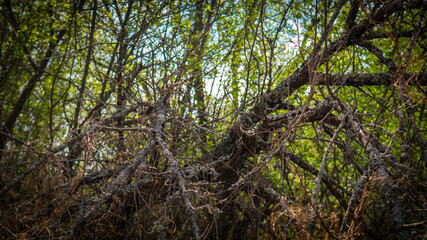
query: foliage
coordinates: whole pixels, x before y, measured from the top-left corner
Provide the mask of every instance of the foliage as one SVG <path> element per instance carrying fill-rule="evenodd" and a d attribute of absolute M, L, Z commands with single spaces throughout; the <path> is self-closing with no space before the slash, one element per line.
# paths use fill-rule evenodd
<path fill-rule="evenodd" d="M 268 0 L 220 1 L 216 0 L 144 1 L 75 0 L 71 4 L 60 1 L 20 1 L 6 0 L 1 3 L 0 94 L 0 203 L 0 235 L 6 238 L 57 238 L 232 239 L 274 238 L 285 239 L 378 239 L 424 239 L 427 235 L 425 224 L 427 199 L 426 118 L 426 2 L 417 0 L 371 1 L 286 1 Z"/>

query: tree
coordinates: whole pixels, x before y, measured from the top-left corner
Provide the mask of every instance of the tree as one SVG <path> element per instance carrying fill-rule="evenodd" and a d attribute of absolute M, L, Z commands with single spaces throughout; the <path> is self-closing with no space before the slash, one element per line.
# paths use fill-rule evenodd
<path fill-rule="evenodd" d="M 1 178 L 0 187 L 2 236 L 26 238 L 116 238 L 120 237 L 156 239 L 321 238 L 371 239 L 388 237 L 394 239 L 424 239 L 427 233 L 425 225 L 427 199 L 426 176 L 425 116 L 427 75 L 426 70 L 426 1 L 416 0 L 374 1 L 222 1 L 90 1 L 76 0 L 71 4 L 55 1 L 9 1 L 2 2 L 0 97 L 1 104 L 0 165 Z"/>

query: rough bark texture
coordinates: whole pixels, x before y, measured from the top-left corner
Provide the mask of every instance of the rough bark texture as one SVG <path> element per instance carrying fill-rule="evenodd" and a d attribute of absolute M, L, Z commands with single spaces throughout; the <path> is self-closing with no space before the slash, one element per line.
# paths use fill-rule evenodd
<path fill-rule="evenodd" d="M 61 43 L 68 31 L 58 30 L 39 64 L 35 64 L 28 51 L 28 65 L 34 68 L 16 101 L 3 121 L 0 136 L 1 163 L 0 167 L 1 235 L 7 238 L 65 238 L 228 239 L 276 238 L 281 239 L 379 239 L 424 239 L 427 233 L 425 222 L 427 215 L 425 115 L 427 76 L 425 69 L 425 23 L 423 10 L 427 8 L 427 1 L 375 1 L 369 4 L 358 1 L 317 2 L 312 5 L 309 26 L 315 29 L 315 35 L 300 46 L 298 65 L 286 74 L 273 61 L 280 34 L 289 19 L 288 5 L 277 28 L 267 26 L 271 20 L 266 17 L 280 5 L 269 1 L 245 5 L 243 30 L 234 34 L 227 53 L 220 49 L 221 60 L 209 55 L 223 32 L 216 32 L 222 14 L 233 14 L 240 4 L 199 0 L 184 7 L 171 1 L 158 6 L 131 1 L 125 8 L 115 1 L 86 5 L 83 0 L 74 6 L 73 18 L 92 5 L 89 43 L 80 86 L 69 80 L 69 86 L 58 99 L 63 103 L 63 116 L 73 110 L 74 119 L 58 123 L 58 127 L 71 123 L 69 136 L 61 135 L 52 147 L 45 147 L 42 137 L 29 141 L 20 139 L 25 133 L 18 121 L 23 108 L 40 80 L 50 77 L 47 71 L 57 48 L 66 49 Z M 235 61 L 239 52 L 245 55 L 244 68 L 232 63 L 234 84 L 239 75 L 244 89 L 239 97 L 235 87 L 223 86 L 223 97 L 219 100 L 205 91 L 204 81 L 227 61 L 229 56 Z M 116 36 L 112 53 L 105 62 L 99 60 L 97 41 L 97 31 L 108 29 L 98 14 L 118 23 L 110 29 Z M 11 28 L 20 29 L 10 2 L 6 6 Z M 363 57 L 376 60 L 372 65 L 385 72 L 364 71 Z M 103 87 L 91 88 L 90 83 L 97 83 L 98 76 Z M 383 47 L 390 43 L 396 44 L 392 52 Z M 387 29 L 405 25 L 399 33 Z M 406 15 L 418 17 L 408 24 Z M 177 38 L 184 43 L 178 47 L 174 45 Z M 399 41 L 405 42 L 405 49 L 400 49 Z M 371 54 L 357 58 L 356 54 Z"/>

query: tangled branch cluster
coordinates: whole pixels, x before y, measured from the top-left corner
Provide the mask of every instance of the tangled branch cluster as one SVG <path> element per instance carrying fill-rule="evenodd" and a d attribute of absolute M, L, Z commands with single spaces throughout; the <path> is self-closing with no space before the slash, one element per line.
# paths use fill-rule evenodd
<path fill-rule="evenodd" d="M 208 113 L 196 104 L 197 121 L 181 113 L 182 83 L 164 84 L 150 101 L 138 101 L 132 105 L 121 104 L 133 98 L 123 93 L 115 113 L 107 113 L 108 117 L 101 117 L 96 107 L 90 114 L 96 115 L 74 134 L 70 134 L 66 141 L 53 147 L 42 147 L 19 140 L 7 127 L 3 128 L 0 194 L 1 204 L 0 234 L 10 238 L 116 238 L 120 237 L 154 239 L 243 239 L 258 238 L 301 239 L 324 238 L 347 239 L 390 237 L 394 239 L 422 239 L 426 237 L 427 202 L 425 140 L 425 96 L 420 100 L 414 98 L 413 91 L 424 91 L 427 84 L 427 72 L 408 72 L 401 62 L 389 58 L 372 42 L 390 37 L 373 31 L 393 14 L 427 5 L 426 1 L 388 1 L 374 6 L 369 12 L 357 1 L 352 1 L 343 32 L 333 42 L 326 39 L 346 1 L 339 1 L 327 24 L 323 35 L 296 70 L 267 92 L 263 90 L 252 100 L 231 112 L 235 117 L 228 121 Z M 320 66 L 326 65 L 341 52 L 348 50 L 352 46 L 360 46 L 375 56 L 381 64 L 386 64 L 388 73 L 353 73 L 331 74 L 327 71 L 320 73 Z M 359 89 L 369 101 L 378 102 L 378 113 L 366 113 L 357 108 L 357 99 L 349 98 L 348 88 Z M 425 46 L 423 19 L 417 29 L 400 35 Z M 369 87 L 388 86 L 385 99 L 370 93 Z M 299 106 L 289 103 L 307 86 L 306 97 Z M 365 12 L 365 17 L 356 23 L 357 12 Z M 388 130 L 393 122 L 397 123 L 397 129 Z M 375 122 L 367 121 L 367 115 L 374 116 Z M 322 97 L 314 98 L 314 91 L 319 91 Z M 12 143 L 20 146 L 13 149 Z"/>

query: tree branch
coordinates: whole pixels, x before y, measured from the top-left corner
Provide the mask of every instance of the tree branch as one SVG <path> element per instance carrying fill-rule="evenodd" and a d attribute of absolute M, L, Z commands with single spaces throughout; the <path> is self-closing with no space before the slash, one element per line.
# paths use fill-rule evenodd
<path fill-rule="evenodd" d="M 365 86 L 386 85 L 390 86 L 394 84 L 395 80 L 395 75 L 392 73 L 365 73 L 343 74 L 332 74 L 318 73 L 318 85 L 327 85 L 325 84 L 340 86 L 340 85 L 347 86 Z M 422 73 L 404 73 L 406 84 L 412 86 L 427 86 L 427 73 L 422 72 Z"/>

